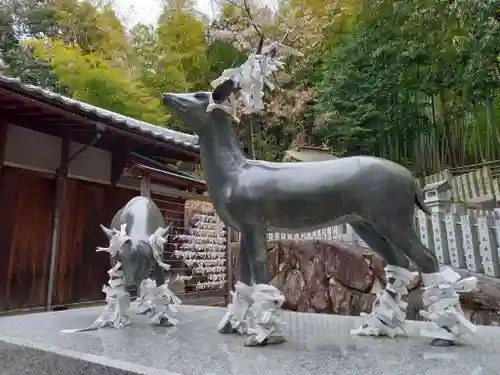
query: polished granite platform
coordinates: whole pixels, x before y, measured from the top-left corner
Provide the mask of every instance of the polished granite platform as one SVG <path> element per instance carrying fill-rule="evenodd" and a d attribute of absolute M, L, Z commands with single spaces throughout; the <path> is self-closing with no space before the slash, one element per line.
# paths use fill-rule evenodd
<path fill-rule="evenodd" d="M 392 339 L 350 337 L 349 330 L 360 324 L 361 318 L 341 316 L 285 312 L 287 343 L 277 346 L 247 348 L 243 346 L 244 338 L 236 335 L 219 335 L 215 328 L 226 309 L 213 307 L 183 306 L 178 315 L 182 322 L 176 327 L 151 327 L 144 316 L 133 316 L 134 323 L 123 330 L 108 329 L 86 332 L 61 334 L 59 330 L 86 327 L 99 315 L 101 308 L 91 308 L 0 318 L 0 375 L 34 374 L 39 375 L 117 374 L 214 375 L 341 375 L 500 375 L 500 327 L 478 327 L 478 336 L 466 345 L 449 348 L 434 348 L 416 334 L 423 322 L 410 322 L 410 336 Z"/>

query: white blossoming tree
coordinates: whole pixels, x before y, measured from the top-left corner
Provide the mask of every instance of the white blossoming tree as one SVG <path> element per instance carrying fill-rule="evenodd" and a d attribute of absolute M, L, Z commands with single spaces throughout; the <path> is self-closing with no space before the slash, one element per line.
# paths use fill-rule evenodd
<path fill-rule="evenodd" d="M 208 37 L 210 41 L 221 40 L 229 43 L 245 54 L 253 53 L 262 36 L 269 41 L 275 40 L 304 53 L 306 59 L 293 59 L 285 60 L 286 68 L 272 74 L 276 89 L 265 95 L 266 110 L 262 113 L 242 117 L 240 128 L 243 137 L 251 138 L 249 153 L 258 158 L 280 159 L 282 151 L 293 143 L 308 143 L 310 127 L 304 127 L 301 120 L 309 104 L 315 94 L 304 76 L 309 61 L 307 57 L 321 49 L 327 31 L 334 22 L 339 22 L 338 18 L 331 15 L 340 14 L 341 0 L 334 2 L 326 0 L 293 0 L 282 2 L 277 10 L 262 4 L 257 0 L 215 0 L 220 8 L 220 16 L 211 24 Z"/>

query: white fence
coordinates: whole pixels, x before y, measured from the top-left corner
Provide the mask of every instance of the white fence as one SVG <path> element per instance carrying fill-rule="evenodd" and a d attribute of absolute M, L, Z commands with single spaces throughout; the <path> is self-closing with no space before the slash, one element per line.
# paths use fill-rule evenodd
<path fill-rule="evenodd" d="M 446 171 L 434 176 L 427 177 L 425 182 L 428 187 L 440 180 L 445 179 L 449 182 L 449 188 L 447 192 L 436 194 L 447 198 L 443 201 L 431 203 L 432 214 L 430 217 L 420 210 L 416 210 L 415 221 L 415 228 L 425 246 L 434 251 L 440 263 L 449 265 L 494 277 L 500 277 L 500 209 L 495 208 L 490 210 L 469 209 L 464 203 L 471 202 L 476 198 L 487 196 L 498 201 L 500 197 L 500 185 L 496 179 L 491 179 L 491 175 L 486 167 L 465 175 L 453 177 Z M 316 239 L 348 243 L 363 247 L 367 247 L 349 225 L 342 225 L 306 233 L 268 233 L 268 240 L 291 239 Z"/>
<path fill-rule="evenodd" d="M 268 233 L 268 240 L 293 239 L 317 239 L 355 244 L 360 246 L 367 247 L 359 237 L 349 225 L 341 225 L 337 226 L 334 226 L 323 229 L 310 232 L 296 233 Z"/>
<path fill-rule="evenodd" d="M 464 212 L 433 212 L 430 218 L 422 212 L 418 213 L 416 219 L 417 225 L 416 229 L 420 236 L 422 242 L 425 246 L 434 251 L 440 263 L 445 264 L 495 277 L 500 277 L 500 214 L 497 210 L 489 211 L 461 210 Z M 315 239 L 347 243 L 363 247 L 368 247 L 364 243 L 349 225 L 342 225 L 305 233 L 268 233 L 268 240 L 291 239 Z"/>

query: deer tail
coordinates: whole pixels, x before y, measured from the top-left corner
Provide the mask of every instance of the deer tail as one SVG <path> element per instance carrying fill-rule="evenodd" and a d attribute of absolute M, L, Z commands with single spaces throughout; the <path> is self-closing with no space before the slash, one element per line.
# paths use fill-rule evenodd
<path fill-rule="evenodd" d="M 430 216 L 432 214 L 431 213 L 429 209 L 425 203 L 424 204 L 423 195 L 421 189 L 416 186 L 415 199 L 415 203 L 419 209 L 423 211 L 425 213 Z"/>

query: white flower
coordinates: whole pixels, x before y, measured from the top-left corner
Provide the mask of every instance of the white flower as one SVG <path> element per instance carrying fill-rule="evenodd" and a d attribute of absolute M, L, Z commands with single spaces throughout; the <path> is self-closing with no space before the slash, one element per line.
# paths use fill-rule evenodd
<path fill-rule="evenodd" d="M 228 30 L 217 30 L 212 33 L 212 37 L 216 39 L 222 40 L 226 41 L 232 39 L 234 36 L 233 32 L 232 32 Z"/>

